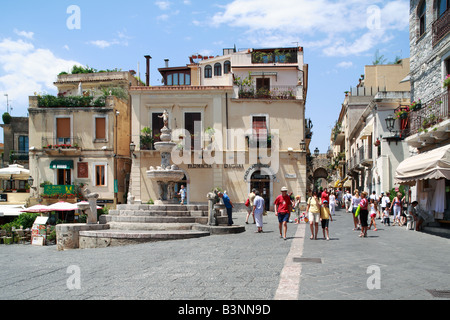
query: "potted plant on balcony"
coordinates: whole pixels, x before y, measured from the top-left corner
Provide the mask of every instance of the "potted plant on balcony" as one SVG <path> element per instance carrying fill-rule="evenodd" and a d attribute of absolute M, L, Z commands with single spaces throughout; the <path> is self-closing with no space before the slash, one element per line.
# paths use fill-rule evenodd
<path fill-rule="evenodd" d="M 450 89 L 450 74 L 448 74 L 444 80 L 443 82 L 443 86 L 444 88 L 446 87 L 449 91 Z"/>
<path fill-rule="evenodd" d="M 377 137 L 377 139 L 374 143 L 374 145 L 378 147 L 378 145 L 379 147 L 381 143 L 379 139 Z"/>
<path fill-rule="evenodd" d="M 414 101 L 411 103 L 410 107 L 410 111 L 417 111 L 421 109 L 422 108 L 422 104 L 420 98 L 418 102 Z"/>
<path fill-rule="evenodd" d="M 402 108 L 395 112 L 395 117 L 393 118 L 398 119 L 407 119 L 409 111 L 411 110 L 407 107 L 408 108 Z"/>

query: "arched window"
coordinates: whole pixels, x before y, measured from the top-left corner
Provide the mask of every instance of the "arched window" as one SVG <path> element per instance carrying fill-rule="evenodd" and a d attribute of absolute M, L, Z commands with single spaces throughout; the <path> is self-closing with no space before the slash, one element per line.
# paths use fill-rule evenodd
<path fill-rule="evenodd" d="M 214 76 L 221 76 L 222 74 L 222 65 L 220 63 L 216 63 L 214 66 Z"/>
<path fill-rule="evenodd" d="M 420 5 L 419 6 L 418 14 L 419 22 L 419 36 L 421 36 L 425 33 L 426 29 L 426 1 L 422 1 Z"/>
<path fill-rule="evenodd" d="M 204 69 L 205 74 L 205 78 L 212 78 L 212 67 L 210 65 L 206 65 L 208 66 L 205 66 L 205 71 Z"/>
<path fill-rule="evenodd" d="M 227 61 L 224 62 L 224 74 L 227 74 L 231 72 L 231 62 L 227 60 Z"/>
<path fill-rule="evenodd" d="M 438 12 L 437 18 L 438 16 L 438 18 L 442 16 L 447 9 L 449 9 L 450 5 L 450 0 L 438 0 L 437 8 Z"/>

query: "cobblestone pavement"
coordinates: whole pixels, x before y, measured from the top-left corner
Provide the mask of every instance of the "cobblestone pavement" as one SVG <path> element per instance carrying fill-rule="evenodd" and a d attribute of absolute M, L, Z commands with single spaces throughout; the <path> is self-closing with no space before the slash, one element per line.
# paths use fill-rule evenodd
<path fill-rule="evenodd" d="M 264 233 L 258 235 L 254 224 L 246 225 L 246 232 L 233 235 L 218 235 L 194 239 L 149 243 L 120 247 L 66 251 L 58 252 L 55 246 L 39 247 L 28 245 L 0 245 L 0 299 L 49 299 L 68 300 L 77 299 L 96 300 L 100 299 L 202 300 L 250 300 L 371 299 L 443 299 L 434 297 L 428 290 L 436 290 L 444 296 L 450 288 L 450 272 L 449 239 L 407 230 L 399 227 L 384 227 L 377 219 L 378 231 L 369 231 L 369 238 L 358 238 L 358 231 L 352 231 L 352 216 L 340 209 L 330 224 L 330 240 L 309 240 L 309 225 L 289 223 L 287 241 L 279 237 L 277 218 L 271 213 L 265 218 Z M 234 213 L 236 224 L 244 224 L 245 213 Z"/>

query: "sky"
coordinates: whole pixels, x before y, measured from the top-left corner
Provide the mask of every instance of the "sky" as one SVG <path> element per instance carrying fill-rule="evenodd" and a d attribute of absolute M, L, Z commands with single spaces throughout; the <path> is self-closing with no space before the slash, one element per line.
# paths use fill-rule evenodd
<path fill-rule="evenodd" d="M 28 97 L 37 94 L 56 94 L 54 83 L 58 74 L 63 71 L 69 72 L 75 64 L 98 69 L 115 69 L 139 71 L 141 78 L 145 79 L 145 55 L 151 55 L 150 85 L 161 85 L 161 77 L 157 69 L 164 66 L 164 59 L 169 59 L 170 66 L 183 66 L 189 63 L 188 57 L 193 54 L 221 56 L 224 48 L 238 48 L 287 47 L 300 46 L 304 48 L 304 62 L 309 65 L 309 85 L 306 106 L 306 117 L 311 119 L 314 126 L 310 150 L 318 148 L 322 154 L 329 148 L 331 131 L 339 115 L 346 91 L 355 86 L 366 65 L 372 64 L 376 51 L 389 62 L 394 61 L 396 57 L 409 58 L 409 1 L 321 0 L 145 0 L 112 1 L 98 0 L 61 0 L 55 1 L 17 0 L 1 2 L 2 16 L 0 20 L 0 114 L 6 112 L 9 104 L 12 116 L 28 116 Z M 4 133 L 0 130 L 0 142 Z"/>

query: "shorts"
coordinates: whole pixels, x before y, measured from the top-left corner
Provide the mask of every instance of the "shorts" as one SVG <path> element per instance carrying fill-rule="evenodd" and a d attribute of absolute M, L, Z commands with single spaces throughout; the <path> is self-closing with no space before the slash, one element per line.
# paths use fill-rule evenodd
<path fill-rule="evenodd" d="M 372 218 L 376 217 L 376 213 L 371 213 L 370 216 Z"/>
<path fill-rule="evenodd" d="M 279 223 L 285 222 L 289 222 L 289 213 L 279 213 L 277 214 Z"/>
<path fill-rule="evenodd" d="M 319 223 L 320 219 L 320 213 L 318 212 L 316 213 L 310 212 L 309 211 L 308 216 L 310 223 Z"/>
<path fill-rule="evenodd" d="M 322 219 L 321 223 L 322 225 L 323 230 L 324 228 L 328 228 L 329 226 L 329 219 Z"/>

